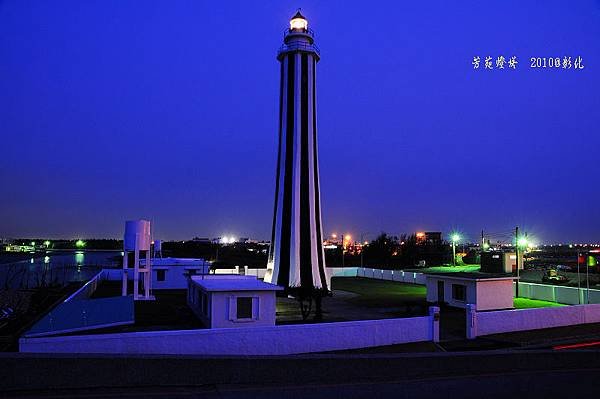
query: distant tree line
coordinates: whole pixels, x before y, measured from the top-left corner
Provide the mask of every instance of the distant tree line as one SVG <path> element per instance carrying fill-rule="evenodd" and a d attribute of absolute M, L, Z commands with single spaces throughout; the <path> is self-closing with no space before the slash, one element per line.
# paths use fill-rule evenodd
<path fill-rule="evenodd" d="M 448 243 L 443 241 L 438 243 L 430 242 L 417 243 L 416 235 L 403 234 L 399 237 L 395 236 L 391 236 L 383 232 L 363 248 L 362 260 L 360 254 L 345 254 L 342 263 L 342 248 L 330 249 L 326 251 L 326 257 L 327 265 L 332 267 L 349 266 L 360 266 L 361 262 L 366 267 L 374 267 L 386 269 L 409 268 L 418 266 L 420 261 L 425 261 L 426 266 L 437 265 L 451 262 L 451 249 Z"/>

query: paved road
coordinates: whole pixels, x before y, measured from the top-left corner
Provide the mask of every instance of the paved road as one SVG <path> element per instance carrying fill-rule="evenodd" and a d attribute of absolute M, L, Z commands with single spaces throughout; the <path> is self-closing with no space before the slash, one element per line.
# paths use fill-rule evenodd
<path fill-rule="evenodd" d="M 198 387 L 150 387 L 122 389 L 100 388 L 71 391 L 20 392 L 8 397 L 56 399 L 61 398 L 175 398 L 289 398 L 293 399 L 320 398 L 342 398 L 346 399 L 361 398 L 428 398 L 445 399 L 468 398 L 503 399 L 516 395 L 523 395 L 527 398 L 583 397 L 597 392 L 600 385 L 600 369 L 583 368 L 565 371 L 540 371 L 514 372 L 439 378 L 428 378 L 372 383 L 353 383 L 296 385 L 292 384 L 278 385 L 262 385 L 258 383 L 254 385 L 210 385 Z"/>

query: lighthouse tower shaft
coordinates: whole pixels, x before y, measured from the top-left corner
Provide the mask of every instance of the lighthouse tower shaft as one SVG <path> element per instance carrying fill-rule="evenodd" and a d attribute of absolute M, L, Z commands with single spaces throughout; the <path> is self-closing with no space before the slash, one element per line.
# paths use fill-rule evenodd
<path fill-rule="evenodd" d="M 275 201 L 271 240 L 265 281 L 274 283 L 287 288 L 310 292 L 314 290 L 329 291 L 324 258 L 317 142 L 316 107 L 316 65 L 320 58 L 318 49 L 314 44 L 313 34 L 307 27 L 307 22 L 299 12 L 291 20 L 289 29 L 284 33 L 284 44 L 280 49 L 277 57 L 281 64 L 280 77 L 279 140 L 276 180 Z"/>

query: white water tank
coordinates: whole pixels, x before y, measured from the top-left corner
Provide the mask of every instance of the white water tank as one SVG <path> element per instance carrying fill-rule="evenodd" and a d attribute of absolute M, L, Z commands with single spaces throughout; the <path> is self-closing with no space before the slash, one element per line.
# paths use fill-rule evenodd
<path fill-rule="evenodd" d="M 133 220 L 131 221 L 126 221 L 124 237 L 124 251 L 131 251 L 136 250 L 143 251 L 150 251 L 151 241 L 150 221 L 146 220 Z"/>

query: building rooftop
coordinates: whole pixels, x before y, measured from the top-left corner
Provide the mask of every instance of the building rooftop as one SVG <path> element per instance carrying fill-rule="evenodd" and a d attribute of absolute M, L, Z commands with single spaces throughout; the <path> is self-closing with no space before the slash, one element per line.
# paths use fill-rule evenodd
<path fill-rule="evenodd" d="M 204 279 L 201 277 L 192 277 L 193 282 L 207 291 L 213 292 L 226 291 L 279 291 L 284 289 L 279 286 L 261 281 L 255 278 L 212 278 Z"/>

